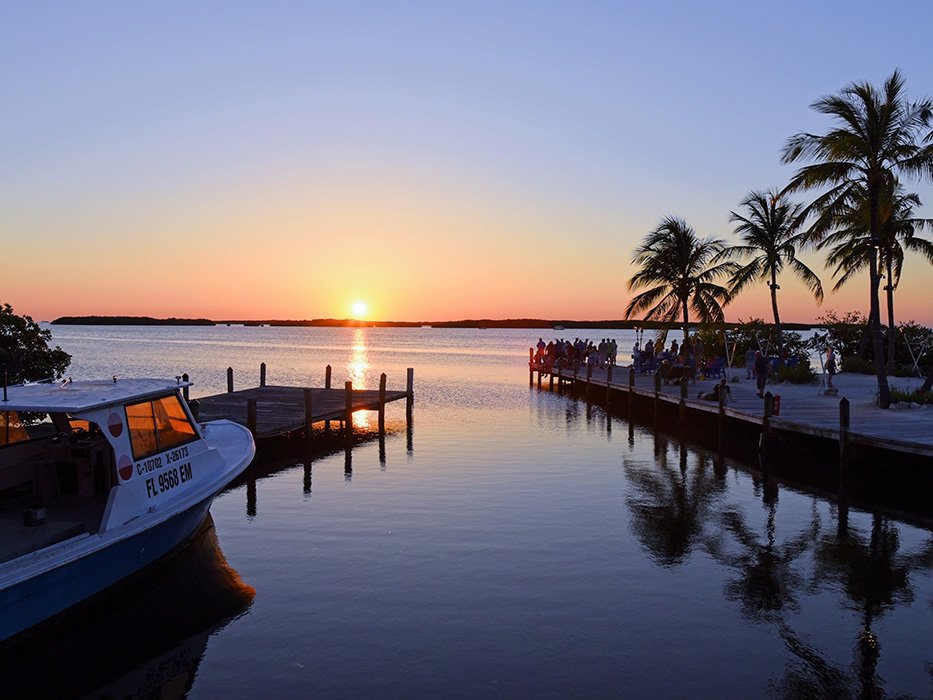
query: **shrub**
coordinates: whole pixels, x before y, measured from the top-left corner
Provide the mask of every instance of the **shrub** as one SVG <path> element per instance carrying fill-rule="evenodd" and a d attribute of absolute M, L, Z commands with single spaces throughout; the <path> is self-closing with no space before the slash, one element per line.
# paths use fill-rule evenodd
<path fill-rule="evenodd" d="M 906 403 L 929 404 L 933 404 L 933 392 L 927 391 L 925 392 L 918 390 L 910 392 L 894 387 L 890 387 L 892 403 Z"/>
<path fill-rule="evenodd" d="M 857 356 L 847 356 L 842 358 L 842 371 L 846 372 L 866 374 L 874 374 L 874 368 L 872 364 Z"/>
<path fill-rule="evenodd" d="M 786 381 L 793 384 L 806 384 L 815 382 L 816 378 L 816 374 L 812 367 L 807 363 L 798 363 L 793 366 L 783 366 L 777 370 L 776 377 L 779 381 Z"/>

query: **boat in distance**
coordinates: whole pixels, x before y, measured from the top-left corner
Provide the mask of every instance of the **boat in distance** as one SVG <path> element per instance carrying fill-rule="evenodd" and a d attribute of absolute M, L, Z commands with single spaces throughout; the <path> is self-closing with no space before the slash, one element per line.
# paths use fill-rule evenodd
<path fill-rule="evenodd" d="M 6 387 L 0 402 L 0 645 L 107 589 L 182 547 L 206 518 L 213 498 L 248 466 L 255 453 L 254 439 L 246 428 L 226 419 L 199 424 L 194 418 L 181 392 L 190 383 L 166 379 L 117 379 L 113 380 L 30 384 Z"/>

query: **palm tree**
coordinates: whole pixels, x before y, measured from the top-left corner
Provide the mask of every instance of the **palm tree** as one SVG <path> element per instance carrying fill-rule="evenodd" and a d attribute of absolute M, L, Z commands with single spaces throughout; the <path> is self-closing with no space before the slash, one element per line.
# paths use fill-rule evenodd
<path fill-rule="evenodd" d="M 852 83 L 836 95 L 824 96 L 811 105 L 817 111 L 833 117 L 840 125 L 823 135 L 800 132 L 789 139 L 783 151 L 783 162 L 790 163 L 803 159 L 815 161 L 797 171 L 785 191 L 791 191 L 829 186 L 808 208 L 820 215 L 809 231 L 817 241 L 831 230 L 839 215 L 854 203 L 861 190 L 867 202 L 869 211 L 870 326 L 879 390 L 879 405 L 885 409 L 890 405 L 891 397 L 883 362 L 878 291 L 879 283 L 877 250 L 880 246 L 880 205 L 883 193 L 898 173 L 933 177 L 933 144 L 920 145 L 921 132 L 927 128 L 933 118 L 933 103 L 928 98 L 911 104 L 903 94 L 904 80 L 897 69 L 885 82 L 880 92 L 869 83 Z"/>
<path fill-rule="evenodd" d="M 888 329 L 888 342 L 887 365 L 889 372 L 894 366 L 896 329 L 894 318 L 894 292 L 900 281 L 906 251 L 919 253 L 933 264 L 933 242 L 915 235 L 917 231 L 929 227 L 933 228 L 933 220 L 916 218 L 912 215 L 914 207 L 922 204 L 916 193 L 907 193 L 895 178 L 882 194 L 879 206 L 879 229 L 880 245 L 878 250 L 880 266 L 885 270 L 887 282 L 884 288 L 887 295 Z M 826 264 L 836 266 L 833 274 L 838 280 L 832 291 L 838 290 L 858 272 L 864 269 L 868 262 L 870 249 L 870 215 L 867 201 L 862 191 L 862 196 L 840 216 L 835 231 L 822 240 L 818 247 L 830 249 Z"/>
<path fill-rule="evenodd" d="M 727 289 L 715 282 L 720 278 L 726 278 L 738 268 L 737 263 L 717 261 L 725 246 L 724 241 L 711 237 L 700 239 L 695 232 L 684 220 L 667 216 L 656 229 L 647 234 L 643 242 L 635 251 L 633 263 L 642 267 L 627 283 L 630 290 L 649 288 L 631 299 L 624 313 L 627 319 L 636 313 L 643 313 L 646 320 L 660 320 L 674 326 L 681 318 L 685 343 L 689 335 L 690 309 L 694 311 L 701 322 L 723 321 L 723 307 L 731 298 Z"/>
<path fill-rule="evenodd" d="M 778 348 L 782 348 L 782 329 L 777 300 L 778 276 L 787 267 L 801 280 L 813 294 L 818 303 L 822 302 L 823 292 L 820 280 L 812 270 L 796 257 L 797 248 L 805 241 L 800 230 L 804 220 L 802 216 L 803 208 L 801 204 L 787 202 L 780 192 L 771 191 L 766 192 L 752 191 L 741 204 L 749 211 L 746 217 L 731 211 L 730 221 L 739 223 L 734 232 L 742 238 L 744 245 L 729 247 L 724 252 L 723 257 L 752 258 L 738 269 L 732 278 L 729 290 L 730 295 L 734 296 L 754 281 L 767 281 L 770 291 Z"/>

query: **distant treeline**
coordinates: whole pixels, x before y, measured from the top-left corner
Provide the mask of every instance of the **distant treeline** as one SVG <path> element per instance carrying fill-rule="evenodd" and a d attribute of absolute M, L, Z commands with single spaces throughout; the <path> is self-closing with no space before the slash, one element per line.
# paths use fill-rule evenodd
<path fill-rule="evenodd" d="M 217 324 L 256 326 L 262 325 L 282 327 L 420 327 L 424 324 L 417 322 L 383 321 L 372 321 L 349 319 L 329 319 L 283 320 L 279 319 L 261 320 L 230 320 L 218 321 Z"/>
<path fill-rule="evenodd" d="M 437 328 L 506 328 L 553 329 L 558 326 L 567 329 L 631 329 L 638 328 L 654 330 L 664 328 L 666 324 L 660 322 L 625 320 L 581 321 L 561 320 L 532 319 L 469 319 L 457 321 L 431 322 L 431 326 Z M 810 324 L 783 323 L 783 327 L 788 330 L 807 330 L 811 328 Z"/>
<path fill-rule="evenodd" d="M 72 325 L 136 325 L 159 326 L 215 326 L 215 321 L 203 318 L 192 319 L 188 318 L 175 318 L 159 319 L 146 316 L 64 316 L 51 321 L 51 324 Z"/>
<path fill-rule="evenodd" d="M 434 328 L 552 329 L 560 327 L 567 330 L 578 329 L 632 329 L 637 328 L 655 330 L 663 328 L 665 324 L 658 322 L 623 320 L 581 321 L 537 319 L 469 319 L 454 321 L 415 322 L 401 321 L 372 321 L 349 319 L 319 319 L 287 320 L 277 319 L 255 320 L 222 320 L 175 318 L 160 319 L 144 316 L 68 316 L 55 319 L 50 323 L 65 325 L 122 325 L 199 326 L 230 325 L 292 327 L 377 327 L 400 328 L 430 326 Z M 785 330 L 807 330 L 811 328 L 810 324 L 784 323 Z"/>

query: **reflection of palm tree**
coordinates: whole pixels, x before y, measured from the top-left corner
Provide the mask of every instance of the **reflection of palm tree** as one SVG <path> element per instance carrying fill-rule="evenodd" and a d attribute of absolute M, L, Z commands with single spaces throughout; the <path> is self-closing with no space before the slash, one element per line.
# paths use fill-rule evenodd
<path fill-rule="evenodd" d="M 817 546 L 814 578 L 816 582 L 831 582 L 841 586 L 850 602 L 850 608 L 858 612 L 862 619 L 862 628 L 856 647 L 857 654 L 856 665 L 859 683 L 859 697 L 875 697 L 878 693 L 877 665 L 880 654 L 880 645 L 872 630 L 873 619 L 883 615 L 899 603 L 909 603 L 915 598 L 908 576 L 911 570 L 933 566 L 933 540 L 919 553 L 907 555 L 899 553 L 900 541 L 898 530 L 882 517 L 874 514 L 869 539 L 849 528 L 845 537 L 826 536 Z"/>
<path fill-rule="evenodd" d="M 657 563 L 663 566 L 671 566 L 681 563 L 700 541 L 704 524 L 711 516 L 713 503 L 723 488 L 708 469 L 708 460 L 700 457 L 694 470 L 688 469 L 686 445 L 680 443 L 678 463 L 676 467 L 669 463 L 668 443 L 661 435 L 655 435 L 655 462 L 640 463 L 627 457 L 624 461 L 625 472 L 633 490 L 626 500 L 633 519 L 633 528 L 643 546 Z"/>
<path fill-rule="evenodd" d="M 761 543 L 761 538 L 747 523 L 742 513 L 735 510 L 728 511 L 722 516 L 723 528 L 733 536 L 741 548 L 738 554 L 725 554 L 717 544 L 711 542 L 711 553 L 720 561 L 737 571 L 738 575 L 726 585 L 726 599 L 740 602 L 743 616 L 751 620 L 768 622 L 781 621 L 786 611 L 792 611 L 798 608 L 794 592 L 803 586 L 803 577 L 793 569 L 793 562 L 811 546 L 820 531 L 820 521 L 815 509 L 810 528 L 792 539 L 778 546 L 775 542 L 775 519 L 777 503 L 776 488 L 774 496 L 766 499 L 767 512 L 766 543 Z"/>

